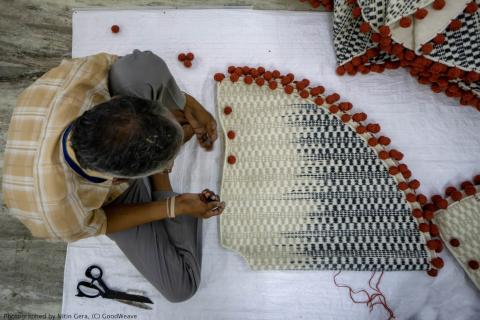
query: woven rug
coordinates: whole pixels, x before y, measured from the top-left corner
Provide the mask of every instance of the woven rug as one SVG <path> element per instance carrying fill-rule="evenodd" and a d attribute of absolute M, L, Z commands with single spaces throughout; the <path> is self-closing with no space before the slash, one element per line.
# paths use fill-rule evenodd
<path fill-rule="evenodd" d="M 426 208 L 435 212 L 433 220 L 439 227 L 439 235 L 443 242 L 459 263 L 476 286 L 480 290 L 480 175 L 475 177 L 473 182 L 466 181 L 462 183 L 459 189 L 452 187 L 447 188 L 444 199 L 440 195 L 432 196 L 432 203 L 427 204 Z"/>
<path fill-rule="evenodd" d="M 358 73 L 382 72 L 386 69 L 406 68 L 412 76 L 418 79 L 419 84 L 429 85 L 434 93 L 444 93 L 450 97 L 458 98 L 461 105 L 469 105 L 480 110 L 480 12 L 478 8 L 480 0 L 320 0 L 308 0 L 313 7 L 324 5 L 327 10 L 333 11 L 333 43 L 337 58 L 337 75 L 354 75 Z"/>
<path fill-rule="evenodd" d="M 220 193 L 227 206 L 220 218 L 221 245 L 241 254 L 253 270 L 282 269 L 315 270 L 421 270 L 436 271 L 441 261 L 427 245 L 430 238 L 427 221 L 422 215 L 421 205 L 426 203 L 426 197 L 415 193 L 420 183 L 412 178 L 407 166 L 399 161 L 404 157 L 398 150 L 388 148 L 390 138 L 378 135 L 381 126 L 373 123 L 365 123 L 367 116 L 363 113 L 353 113 L 351 103 L 339 101 L 340 97 L 336 92 L 326 96 L 323 86 L 309 87 L 309 80 L 295 81 L 293 74 L 281 75 L 279 71 L 266 71 L 262 68 L 236 67 L 230 66 L 228 78 L 223 74 L 214 75 L 217 82 L 217 105 L 221 127 L 224 133 L 225 158 Z"/>

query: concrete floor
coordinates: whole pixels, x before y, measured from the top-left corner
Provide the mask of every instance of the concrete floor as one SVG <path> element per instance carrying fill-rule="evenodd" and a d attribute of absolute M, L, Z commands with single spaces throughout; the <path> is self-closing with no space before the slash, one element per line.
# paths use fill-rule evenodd
<path fill-rule="evenodd" d="M 240 6 L 253 6 L 258 9 L 299 10 L 310 10 L 309 5 L 295 0 L 166 0 L 162 1 L 142 0 L 95 1 L 89 0 L 0 0 L 0 95 L 1 99 L 0 108 L 0 173 L 3 166 L 3 154 L 8 126 L 17 95 L 37 78 L 59 63 L 63 57 L 68 57 L 71 53 L 71 9 L 77 7 L 174 6 L 178 7 L 189 6 L 217 6 L 221 5 Z M 6 208 L 2 205 L 0 214 L 0 317 L 5 313 L 40 314 L 46 313 L 55 314 L 61 312 L 63 277 L 66 248 L 66 244 L 62 242 L 35 239 L 23 225 L 14 218 L 8 215 Z M 0 203 L 4 202 L 0 190 Z"/>

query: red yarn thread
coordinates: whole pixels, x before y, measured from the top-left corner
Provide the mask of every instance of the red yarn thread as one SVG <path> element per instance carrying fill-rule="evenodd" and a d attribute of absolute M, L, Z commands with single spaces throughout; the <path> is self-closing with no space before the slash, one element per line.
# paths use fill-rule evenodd
<path fill-rule="evenodd" d="M 366 304 L 369 308 L 370 313 L 375 305 L 382 305 L 387 312 L 389 316 L 388 320 L 395 319 L 394 313 L 388 304 L 384 295 L 380 290 L 379 285 L 384 273 L 382 270 L 380 273 L 380 275 L 376 281 L 375 286 L 376 287 L 372 286 L 372 281 L 375 276 L 377 271 L 373 271 L 371 276 L 368 282 L 369 286 L 374 292 L 373 294 L 369 294 L 366 290 L 363 289 L 355 291 L 349 286 L 345 284 L 338 284 L 336 278 L 342 271 L 338 271 L 333 277 L 334 283 L 337 287 L 348 288 L 349 292 L 350 299 L 357 304 Z M 353 294 L 363 293 L 367 296 L 367 300 L 354 300 Z M 374 301 L 377 299 L 379 301 Z"/>

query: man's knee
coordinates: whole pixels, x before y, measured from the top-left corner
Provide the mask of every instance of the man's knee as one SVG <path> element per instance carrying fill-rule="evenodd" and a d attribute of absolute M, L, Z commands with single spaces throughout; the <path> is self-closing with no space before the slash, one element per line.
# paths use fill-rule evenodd
<path fill-rule="evenodd" d="M 188 286 L 172 288 L 173 289 L 168 290 L 168 292 L 161 292 L 164 297 L 169 301 L 173 303 L 183 302 L 190 299 L 190 298 L 194 296 L 198 289 L 199 284 L 199 280 L 198 283 L 192 283 L 192 284 Z"/>

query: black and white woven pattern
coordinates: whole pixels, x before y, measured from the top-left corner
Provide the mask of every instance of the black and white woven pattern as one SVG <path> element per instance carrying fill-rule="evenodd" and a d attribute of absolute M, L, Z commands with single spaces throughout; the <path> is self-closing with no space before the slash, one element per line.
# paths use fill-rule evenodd
<path fill-rule="evenodd" d="M 267 88 L 226 81 L 219 84 L 217 100 L 222 127 L 225 132 L 232 130 L 236 133 L 235 139 L 225 139 L 225 156 L 236 156 L 236 164 L 225 163 L 222 178 L 221 195 L 228 205 L 224 213 L 220 216 L 221 242 L 223 246 L 238 251 L 248 262 L 254 270 L 271 269 L 330 270 L 428 270 L 431 257 L 425 246 L 425 239 L 411 213 L 411 208 L 403 192 L 398 190 L 397 181 L 388 174 L 386 167 L 376 154 L 354 130 L 321 107 L 305 102 L 294 94 L 288 97 L 281 89 L 272 91 Z M 222 111 L 227 104 L 234 110 L 226 116 Z"/>

